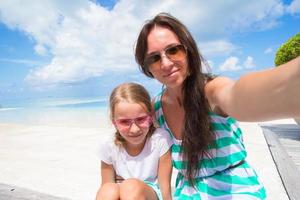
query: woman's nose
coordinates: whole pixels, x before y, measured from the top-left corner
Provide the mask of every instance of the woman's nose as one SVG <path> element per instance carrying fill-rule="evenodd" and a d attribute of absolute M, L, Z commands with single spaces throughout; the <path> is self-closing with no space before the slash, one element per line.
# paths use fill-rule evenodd
<path fill-rule="evenodd" d="M 173 62 L 164 54 L 162 54 L 161 57 L 161 69 L 165 70 L 169 70 L 170 68 L 173 64 Z"/>

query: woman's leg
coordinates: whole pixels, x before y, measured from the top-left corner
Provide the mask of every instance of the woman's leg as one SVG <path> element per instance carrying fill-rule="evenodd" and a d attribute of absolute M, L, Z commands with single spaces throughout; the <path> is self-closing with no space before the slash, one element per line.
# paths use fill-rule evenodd
<path fill-rule="evenodd" d="M 120 189 L 118 184 L 116 183 L 107 183 L 103 185 L 102 185 L 100 189 L 99 189 L 97 193 L 96 200 L 119 200 L 120 198 Z"/>
<path fill-rule="evenodd" d="M 133 179 L 128 179 L 124 181 L 120 184 L 120 199 L 123 200 L 157 200 L 158 198 L 155 191 L 152 188 L 142 181 L 135 179 L 131 178 Z"/>

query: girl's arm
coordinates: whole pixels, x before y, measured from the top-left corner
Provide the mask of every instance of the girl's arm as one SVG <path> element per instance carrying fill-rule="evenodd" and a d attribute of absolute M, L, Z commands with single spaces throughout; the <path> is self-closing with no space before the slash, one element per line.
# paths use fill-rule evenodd
<path fill-rule="evenodd" d="M 101 161 L 101 185 L 98 191 L 97 192 L 96 196 L 96 200 L 100 200 L 104 198 L 103 197 L 101 193 L 103 193 L 103 186 L 106 183 L 114 183 L 115 181 L 115 172 L 113 166 L 105 163 L 106 162 Z"/>
<path fill-rule="evenodd" d="M 113 165 L 106 164 L 105 162 L 101 161 L 101 178 L 102 180 L 101 185 L 105 184 L 106 183 L 113 182 L 114 184 L 115 180 L 115 172 L 113 166 Z"/>
<path fill-rule="evenodd" d="M 158 172 L 158 181 L 162 194 L 164 200 L 170 200 L 172 199 L 171 190 L 171 184 L 172 166 L 172 162 L 170 148 L 164 155 L 160 157 L 159 161 Z"/>
<path fill-rule="evenodd" d="M 223 115 L 229 115 L 241 121 L 263 121 L 284 118 L 300 118 L 300 56 L 291 61 L 275 68 L 259 72 L 250 73 L 241 77 L 236 82 L 224 77 L 218 77 L 206 84 L 205 89 L 206 95 L 214 110 Z"/>

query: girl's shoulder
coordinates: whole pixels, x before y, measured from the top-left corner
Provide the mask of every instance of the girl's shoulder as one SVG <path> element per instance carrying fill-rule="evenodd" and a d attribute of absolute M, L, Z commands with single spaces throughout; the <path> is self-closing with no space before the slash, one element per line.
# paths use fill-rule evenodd
<path fill-rule="evenodd" d="M 156 152 L 157 155 L 161 156 L 165 154 L 170 148 L 173 144 L 173 140 L 172 139 L 167 131 L 161 128 L 157 128 L 154 133 L 153 133 L 149 139 L 148 146 L 147 148 L 149 148 L 150 146 L 151 152 Z"/>
<path fill-rule="evenodd" d="M 157 128 L 156 128 L 152 136 L 153 137 L 161 138 L 168 137 L 169 137 L 169 135 L 168 131 L 167 131 L 164 129 L 159 127 Z"/>
<path fill-rule="evenodd" d="M 171 143 L 172 145 L 172 139 L 169 133 L 170 132 L 168 132 L 164 129 L 160 128 L 156 128 L 156 129 L 153 134 L 152 133 L 151 140 L 155 143 L 161 143 L 162 145 L 167 144 L 169 146 Z"/>
<path fill-rule="evenodd" d="M 119 151 L 121 147 L 115 143 L 115 138 L 112 136 L 108 136 L 110 137 L 106 137 L 101 141 L 100 148 L 101 149 L 106 152 L 112 152 Z"/>
<path fill-rule="evenodd" d="M 100 159 L 101 160 L 106 163 L 108 164 L 112 164 L 115 156 L 116 155 L 119 153 L 119 149 L 115 143 L 114 142 L 114 138 L 112 137 L 104 137 L 104 138 L 101 142 L 98 149 L 98 155 Z"/>

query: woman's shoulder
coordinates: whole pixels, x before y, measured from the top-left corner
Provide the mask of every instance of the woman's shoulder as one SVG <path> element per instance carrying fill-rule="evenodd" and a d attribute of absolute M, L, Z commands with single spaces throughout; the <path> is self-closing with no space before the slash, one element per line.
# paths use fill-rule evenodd
<path fill-rule="evenodd" d="M 205 89 L 214 89 L 216 87 L 221 87 L 227 84 L 230 84 L 235 82 L 235 81 L 228 77 L 222 76 L 216 76 L 216 77 L 209 79 L 208 78 L 205 84 Z"/>
<path fill-rule="evenodd" d="M 212 80 L 208 81 L 205 85 L 205 95 L 207 99 L 212 110 L 216 113 L 222 116 L 227 117 L 227 113 L 226 111 L 229 104 L 232 100 L 231 92 L 234 85 L 235 81 L 227 77 L 217 77 Z"/>
<path fill-rule="evenodd" d="M 159 110 L 157 109 L 161 108 L 161 99 L 163 92 L 162 90 L 161 92 L 160 92 L 155 96 L 154 96 L 152 100 L 152 104 L 155 110 Z"/>

